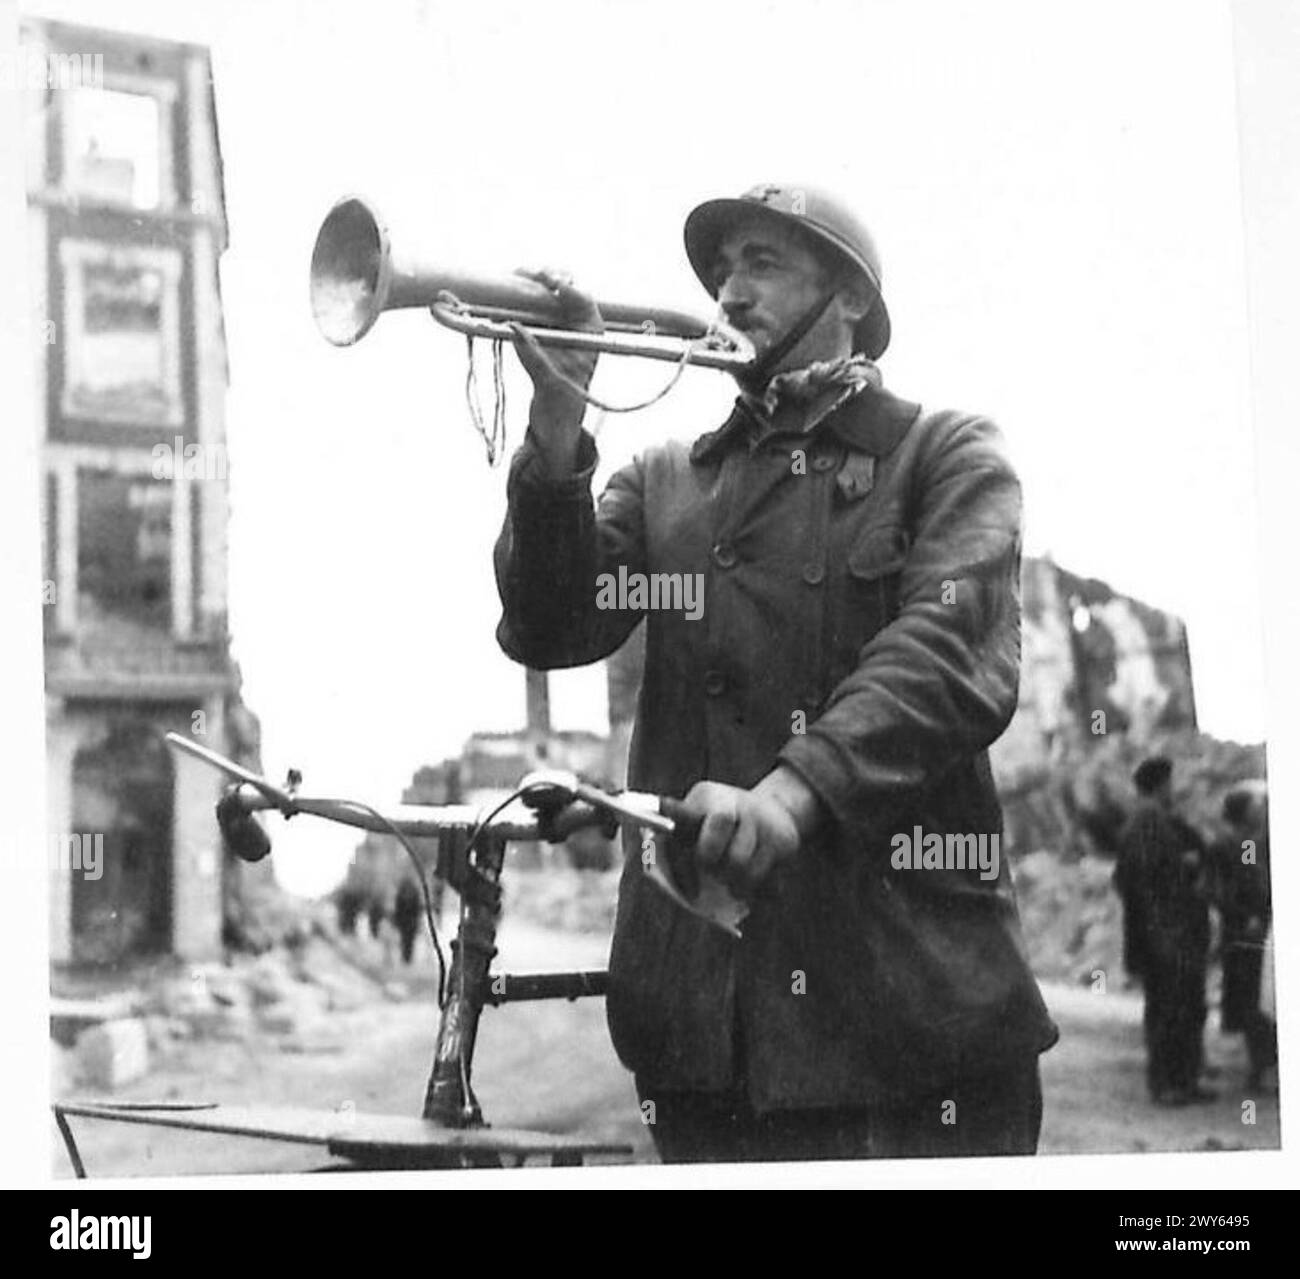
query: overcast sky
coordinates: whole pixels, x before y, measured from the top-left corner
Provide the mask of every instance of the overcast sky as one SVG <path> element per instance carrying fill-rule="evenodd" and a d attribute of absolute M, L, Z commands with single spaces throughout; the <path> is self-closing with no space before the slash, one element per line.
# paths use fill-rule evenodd
<path fill-rule="evenodd" d="M 398 245 L 423 242 L 436 260 L 503 271 L 522 264 L 564 264 L 595 291 L 614 298 L 708 307 L 681 251 L 681 220 L 696 201 L 774 179 L 836 187 L 858 205 L 882 246 L 895 341 L 881 363 L 889 386 L 908 398 L 987 413 L 1003 426 L 1026 488 L 1026 548 L 1185 618 L 1189 627 L 1200 724 L 1218 736 L 1257 741 L 1264 733 L 1257 528 L 1230 18 L 1226 4 L 1197 0 L 1075 4 L 801 3 L 493 3 L 228 0 L 220 5 L 49 0 L 30 12 L 211 45 L 232 242 L 221 267 L 231 368 L 231 623 L 249 705 L 262 718 L 267 771 L 303 768 L 309 789 L 390 801 L 418 765 L 455 752 L 470 732 L 521 723 L 524 676 L 497 652 L 490 551 L 504 508 L 504 471 L 489 471 L 464 406 L 465 345 L 418 312 L 385 317 L 360 347 L 338 352 L 317 336 L 306 302 L 307 259 L 322 215 L 342 192 L 365 192 L 388 210 Z M 706 431 L 723 418 L 735 390 L 725 376 L 697 371 L 653 411 L 604 424 L 599 442 L 610 465 L 655 439 Z M 278 843 L 281 879 L 306 891 L 328 885 L 355 840 L 297 822 Z M 574 674 L 555 681 L 553 703 L 560 726 L 600 725 L 599 679 Z M 660 385 L 668 366 L 605 361 L 597 389 L 630 400 Z M 508 423 L 513 447 L 526 421 L 526 384 L 512 366 Z"/>

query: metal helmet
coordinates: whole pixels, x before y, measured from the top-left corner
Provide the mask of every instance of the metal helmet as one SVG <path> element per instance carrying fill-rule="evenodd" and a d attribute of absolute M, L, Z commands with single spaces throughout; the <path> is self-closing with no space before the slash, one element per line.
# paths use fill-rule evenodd
<path fill-rule="evenodd" d="M 686 250 L 693 269 L 710 295 L 716 298 L 717 292 L 711 281 L 711 270 L 719 243 L 728 229 L 742 216 L 750 216 L 757 208 L 784 222 L 797 226 L 866 278 L 878 300 L 854 331 L 854 347 L 874 360 L 889 346 L 891 327 L 882 292 L 880 254 L 869 231 L 840 199 L 809 185 L 783 184 L 762 184 L 745 191 L 740 197 L 713 199 L 700 204 L 688 215 L 684 230 Z"/>

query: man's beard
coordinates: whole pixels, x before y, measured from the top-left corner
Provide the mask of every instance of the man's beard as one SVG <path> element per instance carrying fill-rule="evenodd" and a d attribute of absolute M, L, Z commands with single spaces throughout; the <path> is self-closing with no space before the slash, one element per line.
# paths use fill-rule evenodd
<path fill-rule="evenodd" d="M 736 377 L 742 389 L 753 396 L 762 393 L 775 372 L 809 335 L 824 316 L 834 297 L 834 292 L 827 292 L 814 302 L 777 338 L 761 353 L 756 354 L 754 366 Z"/>

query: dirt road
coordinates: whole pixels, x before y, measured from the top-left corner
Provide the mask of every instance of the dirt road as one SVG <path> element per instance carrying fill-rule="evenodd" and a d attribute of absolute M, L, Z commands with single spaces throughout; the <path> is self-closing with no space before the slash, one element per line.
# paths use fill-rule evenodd
<path fill-rule="evenodd" d="M 1154 1109 L 1145 1097 L 1140 995 L 1047 986 L 1044 991 L 1062 1032 L 1061 1044 L 1043 1058 L 1045 1114 L 1040 1152 L 1046 1154 L 1269 1149 L 1279 1146 L 1277 1094 L 1271 1086 L 1250 1097 L 1242 1089 L 1246 1063 L 1238 1040 L 1219 1037 L 1212 1015 L 1206 1038 L 1208 1062 L 1218 1071 L 1219 1100 L 1176 1110 Z M 331 1015 L 326 1033 L 314 1039 L 310 1051 L 287 1052 L 274 1037 L 258 1036 L 248 1042 L 191 1042 L 152 1074 L 118 1094 L 124 1099 L 197 1099 L 415 1115 L 419 1112 L 435 1034 L 435 1013 L 423 990 L 428 978 L 414 984 L 410 1002 L 379 1001 L 358 1011 Z M 609 1046 L 602 999 L 560 1004 L 529 1004 L 484 1012 L 473 1080 L 485 1113 L 493 1123 L 628 1141 L 640 1162 L 655 1158 L 629 1078 Z M 264 1142 L 79 1120 L 75 1131 L 91 1176 L 159 1175 L 301 1169 L 322 1161 L 309 1153 Z M 605 946 L 601 939 L 552 934 L 520 924 L 503 934 L 501 969 L 514 971 L 604 966 Z M 67 1159 L 52 1127 L 56 1176 L 70 1175 Z"/>

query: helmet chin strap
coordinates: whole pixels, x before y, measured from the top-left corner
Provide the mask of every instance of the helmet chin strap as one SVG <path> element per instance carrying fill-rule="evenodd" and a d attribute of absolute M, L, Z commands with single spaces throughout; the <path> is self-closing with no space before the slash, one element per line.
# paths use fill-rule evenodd
<path fill-rule="evenodd" d="M 835 296 L 835 290 L 825 293 L 806 310 L 780 340 L 767 350 L 750 369 L 736 375 L 736 379 L 743 389 L 752 393 L 761 393 L 775 372 L 778 365 L 798 344 L 821 318 Z"/>

